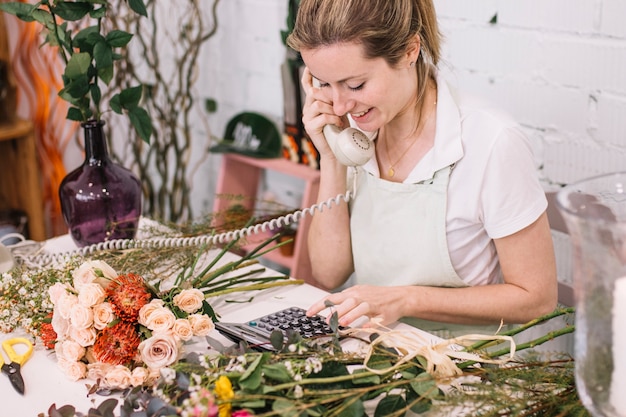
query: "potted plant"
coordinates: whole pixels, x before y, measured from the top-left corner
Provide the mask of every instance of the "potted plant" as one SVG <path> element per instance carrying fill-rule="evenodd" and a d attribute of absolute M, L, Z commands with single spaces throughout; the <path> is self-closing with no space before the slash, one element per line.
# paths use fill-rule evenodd
<path fill-rule="evenodd" d="M 59 190 L 63 215 L 74 241 L 80 246 L 121 238 L 131 238 L 135 236 L 141 211 L 141 184 L 132 172 L 112 162 L 109 157 L 103 130 L 104 121 L 102 117 L 108 110 L 103 109 L 101 86 L 109 85 L 114 76 L 115 62 L 124 58 L 118 51 L 128 45 L 133 35 L 121 30 L 111 30 L 106 34 L 104 22 L 111 7 L 109 0 L 68 1 L 43 0 L 36 4 L 13 2 L 0 4 L 0 10 L 7 12 L 26 22 L 38 22 L 43 26 L 45 37 L 44 44 L 57 47 L 65 66 L 62 77 L 63 87 L 57 94 L 70 104 L 66 119 L 80 122 L 84 130 L 85 148 L 85 160 L 81 166 L 66 176 Z M 145 142 L 149 142 L 152 131 L 151 117 L 140 105 L 143 87 L 139 85 L 118 91 L 108 102 L 108 107 L 116 113 L 127 115 L 138 134 Z M 148 16 L 143 0 L 128 0 L 127 4 L 132 12 L 144 16 Z"/>

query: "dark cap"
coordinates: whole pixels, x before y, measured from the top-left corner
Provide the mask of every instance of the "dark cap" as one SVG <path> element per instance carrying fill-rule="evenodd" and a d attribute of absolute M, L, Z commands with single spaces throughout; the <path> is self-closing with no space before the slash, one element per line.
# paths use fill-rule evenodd
<path fill-rule="evenodd" d="M 282 144 L 281 136 L 275 124 L 265 117 L 259 114 L 250 112 L 243 112 L 233 117 L 228 123 L 225 131 L 224 138 L 221 142 L 210 148 L 210 152 L 221 152 L 225 153 L 232 152 L 259 158 L 277 158 L 281 156 Z"/>

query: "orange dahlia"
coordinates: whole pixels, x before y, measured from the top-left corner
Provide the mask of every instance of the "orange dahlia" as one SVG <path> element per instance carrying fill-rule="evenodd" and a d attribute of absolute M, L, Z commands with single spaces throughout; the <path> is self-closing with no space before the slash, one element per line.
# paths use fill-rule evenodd
<path fill-rule="evenodd" d="M 93 355 L 97 361 L 114 365 L 125 365 L 131 362 L 137 354 L 138 347 L 141 341 L 139 335 L 132 324 L 121 321 L 111 327 L 106 327 L 99 333 L 93 346 Z"/>
<path fill-rule="evenodd" d="M 53 349 L 57 339 L 57 334 L 54 329 L 51 323 L 51 318 L 52 320 L 53 313 L 49 313 L 46 318 L 40 326 L 39 331 L 39 335 L 44 345 L 48 349 Z"/>
<path fill-rule="evenodd" d="M 118 277 L 110 283 L 106 290 L 106 295 L 113 307 L 114 313 L 122 320 L 131 322 L 135 322 L 138 316 L 139 310 L 150 301 L 151 296 L 145 287 L 143 278 L 135 274 L 129 273 Z"/>

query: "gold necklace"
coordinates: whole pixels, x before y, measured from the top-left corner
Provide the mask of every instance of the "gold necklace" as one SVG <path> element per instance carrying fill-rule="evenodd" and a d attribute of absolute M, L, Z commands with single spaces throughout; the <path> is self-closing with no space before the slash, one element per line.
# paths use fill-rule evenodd
<path fill-rule="evenodd" d="M 388 177 L 393 178 L 396 172 L 394 167 L 398 164 L 407 153 L 417 141 L 417 140 L 421 135 L 424 129 L 430 118 L 435 111 L 437 102 L 435 100 L 434 104 L 435 108 L 430 112 L 428 116 L 424 121 L 424 122 L 416 135 L 414 140 L 410 143 L 401 155 L 396 161 L 396 162 L 391 164 L 388 169 L 387 172 Z M 388 148 L 388 141 L 385 137 L 385 149 L 387 157 L 390 162 L 391 160 Z"/>

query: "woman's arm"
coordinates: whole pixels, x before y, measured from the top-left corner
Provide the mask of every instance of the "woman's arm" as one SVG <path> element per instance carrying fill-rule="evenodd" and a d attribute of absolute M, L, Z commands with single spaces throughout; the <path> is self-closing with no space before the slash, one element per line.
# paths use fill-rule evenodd
<path fill-rule="evenodd" d="M 534 223 L 514 234 L 495 241 L 505 283 L 461 288 L 450 288 L 411 286 L 397 287 L 355 286 L 336 294 L 331 295 L 311 306 L 308 313 L 313 314 L 324 309 L 324 301 L 328 300 L 334 304 L 342 325 L 348 325 L 363 315 L 382 318 L 383 323 L 390 323 L 402 317 L 414 317 L 442 322 L 467 324 L 508 323 L 524 323 L 554 309 L 557 301 L 557 282 L 555 261 L 551 233 L 545 212 Z"/>

